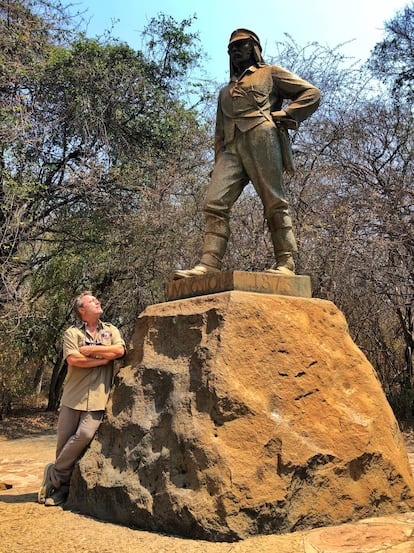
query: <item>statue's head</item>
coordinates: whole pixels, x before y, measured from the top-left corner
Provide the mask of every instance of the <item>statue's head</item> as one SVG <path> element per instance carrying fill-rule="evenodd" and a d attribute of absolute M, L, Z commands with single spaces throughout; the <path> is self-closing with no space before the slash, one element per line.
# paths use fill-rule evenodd
<path fill-rule="evenodd" d="M 259 38 L 254 32 L 247 29 L 242 28 L 234 30 L 230 36 L 229 45 L 239 40 L 251 40 L 258 48 L 261 53 L 262 49 Z"/>
<path fill-rule="evenodd" d="M 265 63 L 262 57 L 262 49 L 259 38 L 253 31 L 244 28 L 240 28 L 232 32 L 230 38 L 228 46 L 228 52 L 230 56 L 230 75 L 237 73 L 236 67 L 231 58 L 231 45 L 238 41 L 242 41 L 244 42 L 249 41 L 251 45 L 252 49 L 251 54 L 252 62 L 258 64 L 263 64 Z"/>

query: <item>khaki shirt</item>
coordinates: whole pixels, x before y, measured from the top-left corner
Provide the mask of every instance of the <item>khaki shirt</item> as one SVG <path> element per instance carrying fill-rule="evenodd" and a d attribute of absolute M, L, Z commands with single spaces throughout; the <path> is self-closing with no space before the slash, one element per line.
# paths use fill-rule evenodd
<path fill-rule="evenodd" d="M 85 368 L 69 365 L 64 385 L 61 404 L 77 410 L 88 411 L 96 411 L 105 409 L 112 383 L 113 361 L 109 364 L 99 367 Z M 95 344 L 99 342 L 103 345 L 125 345 L 118 329 L 110 323 L 99 321 L 96 340 L 89 334 L 84 325 L 70 327 L 65 331 L 63 343 L 63 355 L 65 360 L 71 354 L 79 353 L 79 348 L 90 342 Z"/>
<path fill-rule="evenodd" d="M 320 91 L 316 87 L 283 68 L 276 65 L 263 65 L 259 66 L 252 66 L 245 70 L 239 78 L 233 77 L 229 84 L 221 89 L 218 101 L 215 135 L 215 151 L 216 157 L 225 147 L 229 143 L 234 140 L 236 127 L 243 133 L 271 119 L 270 112 L 280 110 L 284 100 L 289 100 L 290 104 L 283 108 L 287 115 L 298 123 L 309 117 L 318 107 L 320 100 Z"/>

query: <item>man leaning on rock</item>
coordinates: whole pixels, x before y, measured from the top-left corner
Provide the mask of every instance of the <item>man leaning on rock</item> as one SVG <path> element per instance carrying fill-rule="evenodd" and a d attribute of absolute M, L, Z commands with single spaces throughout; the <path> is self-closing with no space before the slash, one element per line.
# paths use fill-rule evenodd
<path fill-rule="evenodd" d="M 75 299 L 75 310 L 80 319 L 79 325 L 68 328 L 64 333 L 63 353 L 68 365 L 68 371 L 64 385 L 57 427 L 56 461 L 46 465 L 42 483 L 38 493 L 38 502 L 50 506 L 56 506 L 65 502 L 68 496 L 70 480 L 74 465 L 93 438 L 103 418 L 112 382 L 113 361 L 123 356 L 125 351 L 125 344 L 118 329 L 114 325 L 100 320 L 103 311 L 99 300 L 89 291 L 85 291 Z"/>

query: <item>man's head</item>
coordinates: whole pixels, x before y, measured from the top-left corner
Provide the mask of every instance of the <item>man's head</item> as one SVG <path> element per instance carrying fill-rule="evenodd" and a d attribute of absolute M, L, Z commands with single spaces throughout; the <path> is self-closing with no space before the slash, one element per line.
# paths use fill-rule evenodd
<path fill-rule="evenodd" d="M 91 291 L 84 291 L 76 298 L 74 307 L 77 314 L 82 321 L 98 320 L 100 315 L 103 313 L 99 300 L 95 297 L 93 295 Z"/>

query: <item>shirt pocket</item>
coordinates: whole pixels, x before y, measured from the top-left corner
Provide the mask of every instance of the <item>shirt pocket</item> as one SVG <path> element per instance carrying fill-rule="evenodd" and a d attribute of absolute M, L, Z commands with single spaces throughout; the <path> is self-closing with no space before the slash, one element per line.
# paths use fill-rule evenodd
<path fill-rule="evenodd" d="M 101 330 L 99 334 L 99 342 L 103 345 L 108 346 L 112 344 L 112 333 L 110 330 L 104 329 L 106 330 Z"/>
<path fill-rule="evenodd" d="M 268 88 L 263 86 L 258 87 L 256 86 L 257 87 L 252 87 L 249 91 L 249 95 L 250 95 L 252 99 L 258 106 L 263 107 L 269 102 L 269 95 L 271 91 L 266 89 Z"/>

